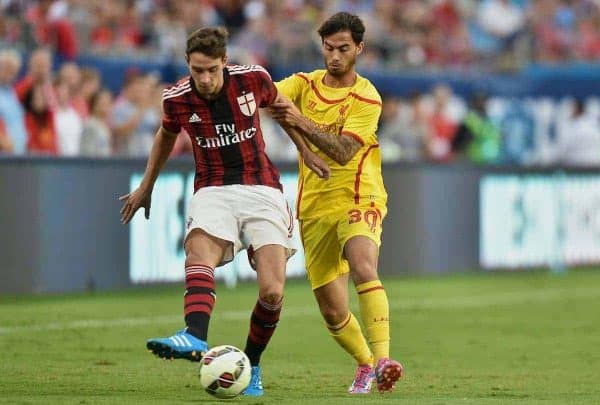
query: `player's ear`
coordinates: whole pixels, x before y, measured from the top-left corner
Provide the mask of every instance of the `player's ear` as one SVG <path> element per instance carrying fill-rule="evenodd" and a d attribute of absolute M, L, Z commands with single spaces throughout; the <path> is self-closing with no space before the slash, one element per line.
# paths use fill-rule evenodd
<path fill-rule="evenodd" d="M 364 42 L 360 42 L 357 46 L 357 55 L 361 54 L 364 48 Z"/>
<path fill-rule="evenodd" d="M 186 64 L 189 64 L 189 56 L 186 52 L 185 58 Z"/>
<path fill-rule="evenodd" d="M 227 65 L 228 60 L 228 56 L 226 55 L 222 57 L 222 61 L 224 65 Z"/>

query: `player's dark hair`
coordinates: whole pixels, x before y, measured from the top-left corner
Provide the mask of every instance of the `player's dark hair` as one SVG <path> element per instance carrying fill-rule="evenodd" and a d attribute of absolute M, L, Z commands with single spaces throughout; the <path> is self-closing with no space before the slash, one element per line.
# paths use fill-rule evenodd
<path fill-rule="evenodd" d="M 348 31 L 351 33 L 353 40 L 357 45 L 362 42 L 365 30 L 365 27 L 361 19 L 356 15 L 346 12 L 338 12 L 325 21 L 318 30 L 318 32 L 323 42 L 324 38 L 339 32 Z"/>
<path fill-rule="evenodd" d="M 228 31 L 223 27 L 216 27 L 212 28 L 202 28 L 195 31 L 187 38 L 186 55 L 187 56 L 194 52 L 199 52 L 213 58 L 221 58 L 225 56 L 228 37 Z"/>

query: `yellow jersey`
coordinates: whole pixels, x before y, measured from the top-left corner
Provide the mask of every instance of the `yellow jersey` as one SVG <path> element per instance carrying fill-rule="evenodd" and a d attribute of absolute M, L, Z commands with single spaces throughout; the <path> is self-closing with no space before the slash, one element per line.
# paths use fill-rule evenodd
<path fill-rule="evenodd" d="M 299 219 L 305 219 L 346 213 L 353 208 L 375 206 L 381 208 L 386 206 L 387 198 L 381 171 L 381 154 L 376 135 L 382 104 L 380 95 L 370 81 L 358 75 L 353 86 L 342 88 L 331 88 L 322 83 L 327 70 L 317 70 L 310 73 L 297 73 L 275 84 L 278 90 L 294 102 L 303 114 L 317 124 L 322 131 L 342 136 L 352 136 L 363 145 L 350 162 L 343 166 L 334 161 L 307 140 L 309 147 L 325 160 L 332 170 L 329 180 L 321 179 L 300 161 L 298 192 L 296 212 Z"/>

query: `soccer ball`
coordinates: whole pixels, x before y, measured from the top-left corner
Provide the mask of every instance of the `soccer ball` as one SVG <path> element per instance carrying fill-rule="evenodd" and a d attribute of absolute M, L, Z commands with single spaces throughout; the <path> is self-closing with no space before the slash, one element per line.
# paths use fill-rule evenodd
<path fill-rule="evenodd" d="M 199 374 L 202 387 L 210 394 L 221 399 L 232 398 L 238 395 L 248 386 L 251 376 L 251 367 L 250 362 L 246 354 L 238 348 L 229 345 L 215 346 L 207 352 L 202 359 Z"/>

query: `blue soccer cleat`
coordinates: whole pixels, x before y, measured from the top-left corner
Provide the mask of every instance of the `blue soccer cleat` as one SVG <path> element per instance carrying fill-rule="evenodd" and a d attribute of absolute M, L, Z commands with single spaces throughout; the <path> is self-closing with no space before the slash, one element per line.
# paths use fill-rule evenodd
<path fill-rule="evenodd" d="M 197 362 L 201 360 L 204 355 L 208 350 L 207 342 L 197 338 L 189 333 L 188 333 L 187 328 L 178 332 L 173 336 L 165 338 L 157 338 L 149 339 L 146 344 L 147 349 L 159 357 L 166 359 L 185 359 Z"/>
<path fill-rule="evenodd" d="M 263 396 L 264 392 L 262 383 L 260 366 L 253 366 L 251 369 L 251 379 L 248 387 L 244 390 L 242 394 L 248 396 Z"/>

